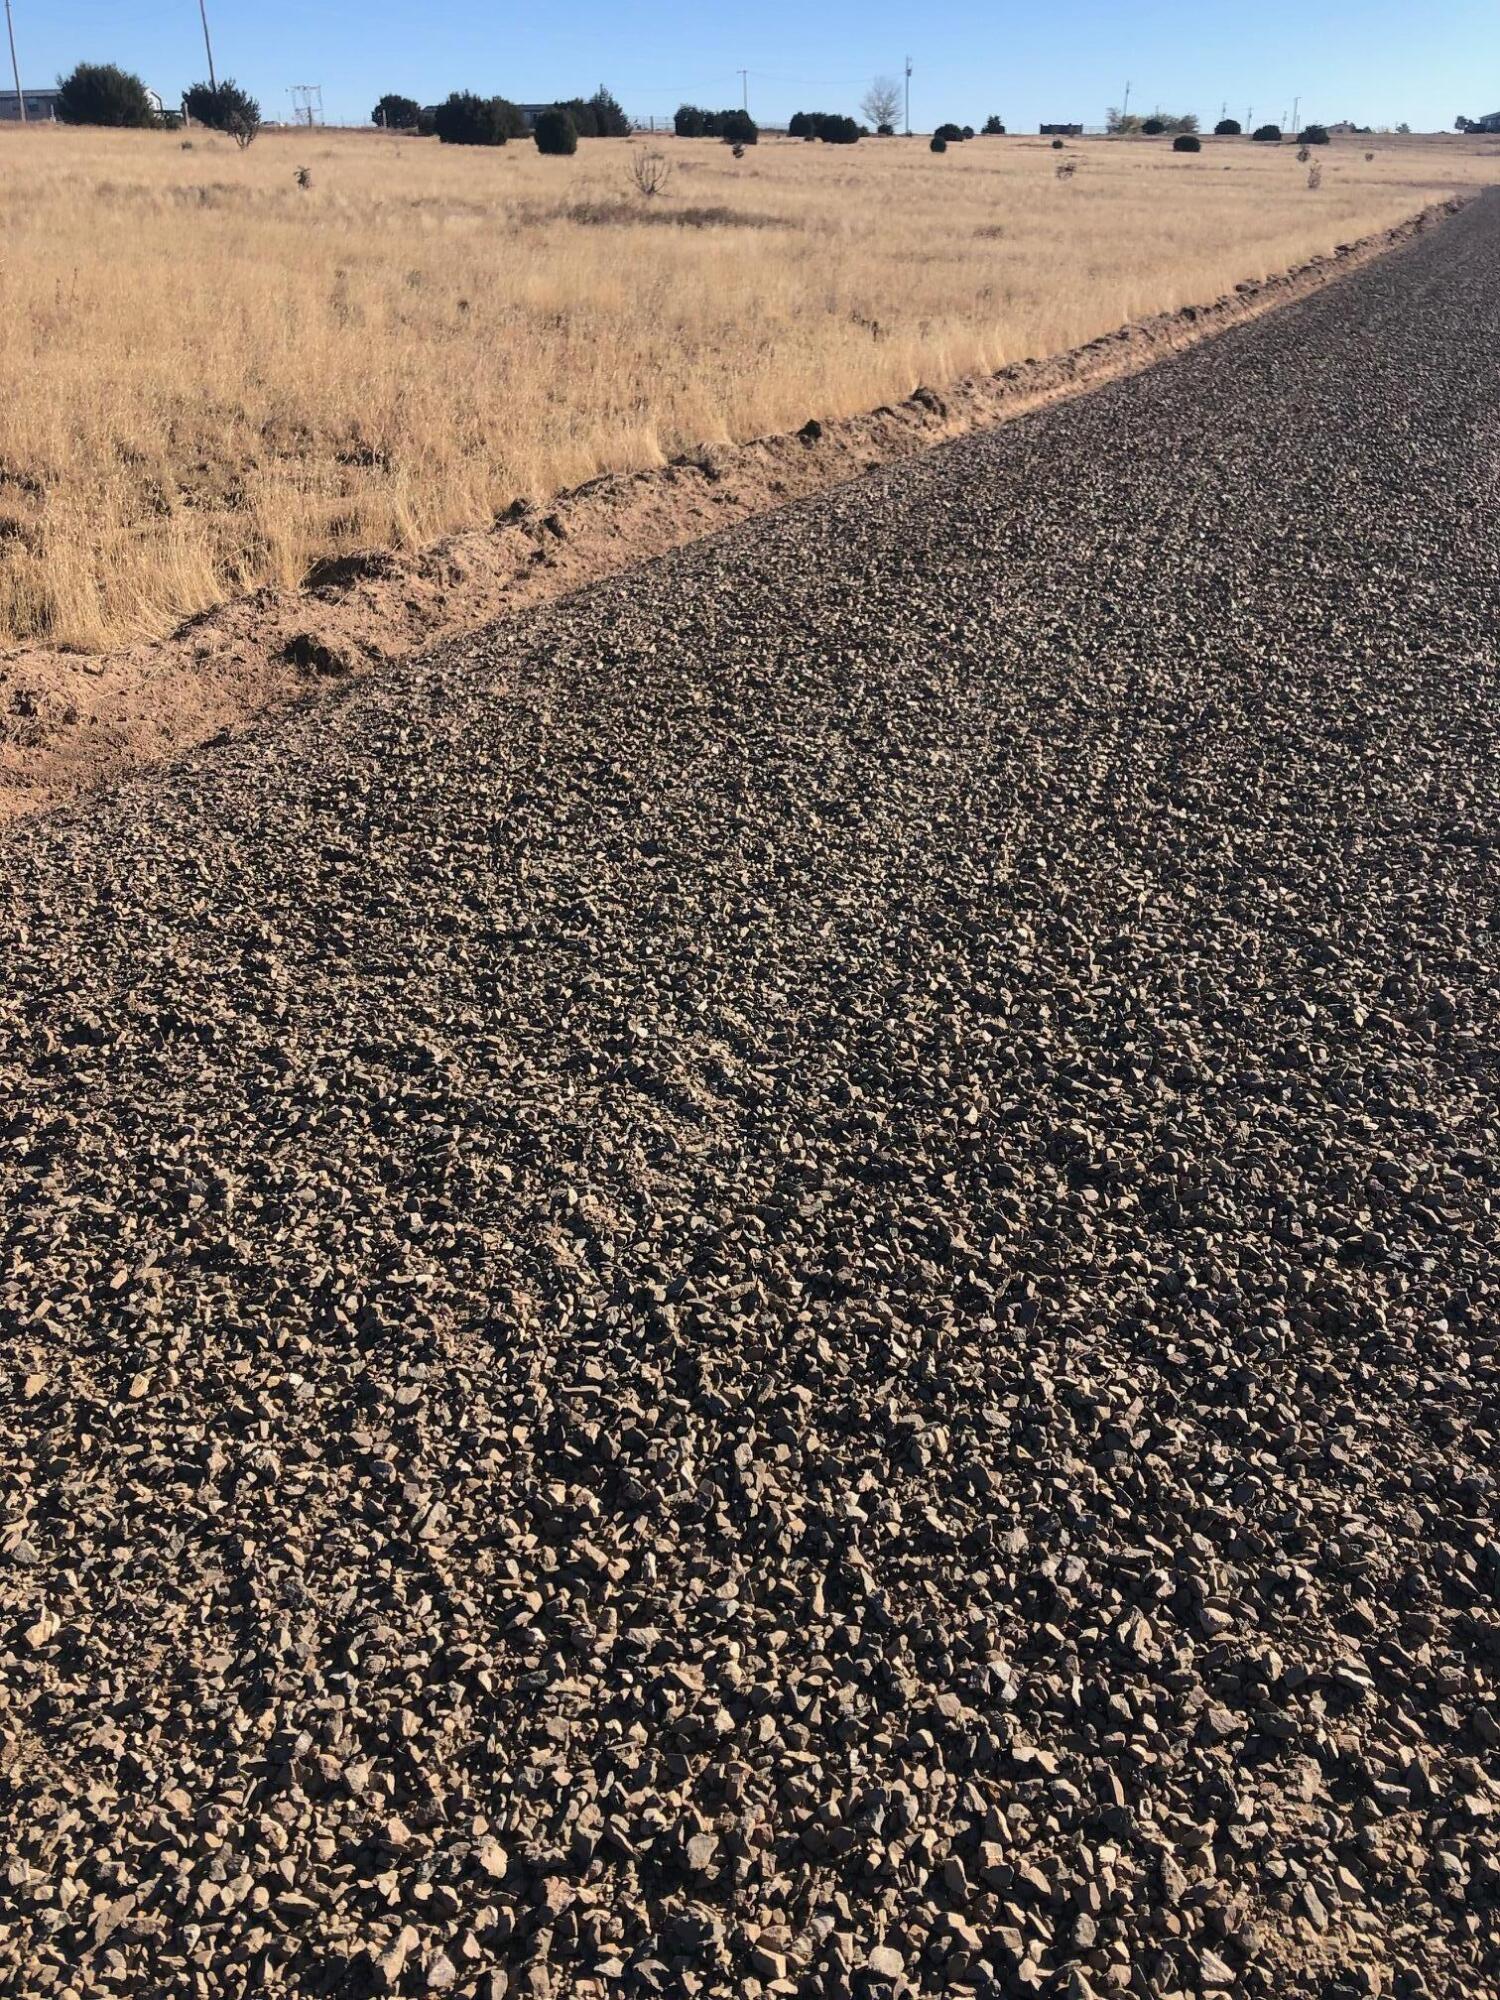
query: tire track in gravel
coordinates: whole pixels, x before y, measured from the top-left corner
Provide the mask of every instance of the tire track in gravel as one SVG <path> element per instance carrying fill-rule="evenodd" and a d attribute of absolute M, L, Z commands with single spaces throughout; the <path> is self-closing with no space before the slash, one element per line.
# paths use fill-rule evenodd
<path fill-rule="evenodd" d="M 0 1800 L 10 1857 L 0 1987 L 20 1993 L 900 1994 L 1461 1994 L 1495 1988 L 1500 1642 L 1496 1524 L 1496 656 L 1500 202 L 1491 196 L 1384 264 L 1157 370 L 721 536 L 6 840 L 0 1059 L 6 1511 L 0 1538 Z"/>

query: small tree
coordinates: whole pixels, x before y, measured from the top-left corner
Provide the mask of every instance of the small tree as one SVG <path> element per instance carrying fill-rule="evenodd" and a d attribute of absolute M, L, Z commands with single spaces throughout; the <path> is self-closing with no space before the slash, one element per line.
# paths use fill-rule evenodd
<path fill-rule="evenodd" d="M 948 142 L 940 133 L 934 133 L 930 143 L 930 151 L 936 154 L 946 153 Z"/>
<path fill-rule="evenodd" d="M 540 112 L 536 119 L 533 134 L 539 153 L 551 156 L 571 156 L 576 154 L 578 142 L 577 130 L 570 114 L 559 106 Z"/>
<path fill-rule="evenodd" d="M 1166 130 L 1166 121 L 1159 117 L 1149 117 L 1143 121 L 1140 129 L 1145 136 L 1161 136 Z"/>
<path fill-rule="evenodd" d="M 213 85 L 203 82 L 195 83 L 184 93 L 183 106 L 189 117 L 206 126 L 233 136 L 241 147 L 248 146 L 260 128 L 261 116 L 259 103 L 230 78 Z"/>
<path fill-rule="evenodd" d="M 1239 121 L 1226 116 L 1216 123 L 1214 130 L 1214 135 L 1219 137 L 1238 136 L 1242 135 L 1242 127 Z"/>
<path fill-rule="evenodd" d="M 1281 128 L 1277 124 L 1267 123 L 1256 129 L 1252 135 L 1253 141 L 1267 143 L 1280 143 L 1282 136 Z"/>
<path fill-rule="evenodd" d="M 955 143 L 961 143 L 965 136 L 963 128 L 955 123 L 945 122 L 936 128 L 934 136 L 941 138 L 946 142 Z"/>
<path fill-rule="evenodd" d="M 1177 134 L 1173 140 L 1173 151 L 1179 153 L 1198 153 L 1201 149 L 1201 141 L 1196 134 Z"/>
<path fill-rule="evenodd" d="M 684 104 L 679 106 L 674 116 L 674 128 L 676 136 L 688 138 L 703 137 L 707 132 L 707 114 L 697 106 Z"/>
<path fill-rule="evenodd" d="M 880 76 L 873 81 L 860 102 L 860 107 L 867 121 L 877 128 L 885 124 L 893 125 L 902 104 L 901 86 L 889 76 Z"/>
<path fill-rule="evenodd" d="M 1328 130 L 1319 124 L 1308 124 L 1299 135 L 1299 141 L 1303 146 L 1326 145 L 1330 143 Z"/>
<path fill-rule="evenodd" d="M 876 127 L 876 136 L 883 137 L 894 136 L 895 129 L 893 125 L 888 123 L 883 123 Z"/>
<path fill-rule="evenodd" d="M 501 97 L 484 98 L 469 92 L 454 92 L 436 108 L 434 118 L 436 134 L 441 143 L 489 146 L 502 146 L 525 127 L 515 106 Z"/>
<path fill-rule="evenodd" d="M 67 124 L 139 128 L 154 127 L 158 122 L 157 111 L 141 78 L 112 64 L 79 63 L 67 78 L 59 78 L 59 91 L 55 107 L 57 119 Z"/>
<path fill-rule="evenodd" d="M 982 136 L 1005 136 L 1006 129 L 998 114 L 991 114 L 986 120 L 982 128 Z"/>
<path fill-rule="evenodd" d="M 385 93 L 378 101 L 372 113 L 372 123 L 387 130 L 414 130 L 418 126 L 421 108 L 415 100 L 398 93 Z"/>
<path fill-rule="evenodd" d="M 758 144 L 758 128 L 748 113 L 742 110 L 732 110 L 717 114 L 718 135 L 724 142 L 737 147 Z"/>
<path fill-rule="evenodd" d="M 622 106 L 609 89 L 601 83 L 588 101 L 592 111 L 596 136 L 604 138 L 628 137 L 631 129 L 630 121 Z"/>

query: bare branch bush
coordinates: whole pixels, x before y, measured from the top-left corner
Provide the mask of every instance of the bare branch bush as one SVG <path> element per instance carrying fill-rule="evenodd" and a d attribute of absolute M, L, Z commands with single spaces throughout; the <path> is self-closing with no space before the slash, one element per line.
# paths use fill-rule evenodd
<path fill-rule="evenodd" d="M 635 148 L 631 152 L 630 167 L 631 181 L 637 192 L 644 197 L 653 197 L 665 191 L 671 176 L 671 162 L 660 150 Z"/>

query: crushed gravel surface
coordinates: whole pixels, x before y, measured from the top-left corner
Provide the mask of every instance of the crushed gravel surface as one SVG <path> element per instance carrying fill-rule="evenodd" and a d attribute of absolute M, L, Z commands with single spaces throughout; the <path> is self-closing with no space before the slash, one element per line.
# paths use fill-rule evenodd
<path fill-rule="evenodd" d="M 803 1995 L 1485 1995 L 1500 1991 L 1500 1542 L 1497 1538 L 1496 893 L 1500 196 L 1336 287 L 1140 377 L 735 530 L 4 841 L 1 995 L 0 1987 L 6 1994 Z"/>

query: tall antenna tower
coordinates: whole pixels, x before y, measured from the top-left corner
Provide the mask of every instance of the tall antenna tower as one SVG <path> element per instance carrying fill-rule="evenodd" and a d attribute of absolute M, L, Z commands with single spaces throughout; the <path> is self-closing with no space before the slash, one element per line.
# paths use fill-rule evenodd
<path fill-rule="evenodd" d="M 292 87 L 294 123 L 311 127 L 324 123 L 321 84 L 299 84 Z"/>

